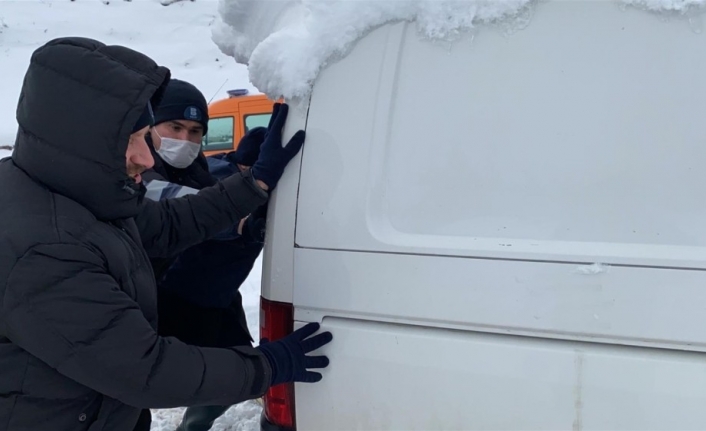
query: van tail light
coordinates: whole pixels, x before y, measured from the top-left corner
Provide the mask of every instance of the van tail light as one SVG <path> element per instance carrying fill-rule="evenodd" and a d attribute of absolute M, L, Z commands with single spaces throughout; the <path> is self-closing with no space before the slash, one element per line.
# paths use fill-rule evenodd
<path fill-rule="evenodd" d="M 294 429 L 295 420 L 294 397 L 294 383 L 287 383 L 271 387 L 265 395 L 264 400 L 264 411 L 266 419 L 272 424 L 283 428 Z M 272 341 L 280 339 L 293 332 L 293 304 L 270 301 L 261 297 L 260 333 L 260 337 Z"/>

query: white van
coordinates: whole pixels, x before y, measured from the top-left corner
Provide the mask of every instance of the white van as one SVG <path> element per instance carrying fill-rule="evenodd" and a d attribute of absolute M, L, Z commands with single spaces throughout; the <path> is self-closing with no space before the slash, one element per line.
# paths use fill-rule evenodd
<path fill-rule="evenodd" d="M 262 336 L 277 337 L 307 322 L 318 322 L 335 337 L 322 351 L 332 360 L 321 383 L 276 387 L 268 395 L 262 429 L 335 430 L 602 430 L 706 429 L 706 39 L 696 19 L 620 7 L 615 1 L 539 1 L 526 28 L 489 26 L 452 44 L 433 43 L 418 36 L 412 23 L 383 25 L 359 41 L 349 56 L 325 68 L 315 83 L 309 104 L 291 111 L 287 134 L 304 127 L 308 134 L 302 153 L 287 170 L 270 207 L 262 289 Z"/>

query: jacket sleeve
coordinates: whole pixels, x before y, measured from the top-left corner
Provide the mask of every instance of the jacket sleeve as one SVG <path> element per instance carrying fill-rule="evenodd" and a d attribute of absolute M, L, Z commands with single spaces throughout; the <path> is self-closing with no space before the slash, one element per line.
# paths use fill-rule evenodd
<path fill-rule="evenodd" d="M 146 186 L 146 192 L 145 197 L 150 200 L 157 201 L 164 199 L 168 199 L 186 196 L 186 195 L 197 194 L 200 190 L 185 186 L 183 186 L 178 184 L 160 180 L 155 180 L 147 182 Z"/>
<path fill-rule="evenodd" d="M 249 171 L 226 178 L 213 186 L 201 190 L 196 194 L 173 199 L 167 199 L 156 202 L 146 199 L 136 220 L 143 244 L 150 258 L 165 258 L 174 256 L 189 247 L 202 242 L 230 228 L 261 205 L 267 201 L 267 193 L 255 184 Z"/>
<path fill-rule="evenodd" d="M 150 200 L 155 201 L 166 199 L 171 199 L 193 194 L 197 194 L 199 190 L 174 183 L 158 180 L 154 180 L 146 184 L 147 191 L 145 197 Z M 225 240 L 234 240 L 239 238 L 242 236 L 238 232 L 240 221 L 239 219 L 238 222 L 227 229 L 213 236 L 211 239 L 224 241 Z"/>
<path fill-rule="evenodd" d="M 164 338 L 157 335 L 136 304 L 104 269 L 104 262 L 96 253 L 81 245 L 51 244 L 37 246 L 27 252 L 15 265 L 9 277 L 2 303 L 1 313 L 7 336 L 10 341 L 67 377 L 98 392 L 139 408 L 163 408 L 198 405 L 228 405 L 261 396 L 269 384 L 271 372 L 266 360 L 255 348 L 243 347 L 218 349 L 189 346 L 173 338 Z"/>

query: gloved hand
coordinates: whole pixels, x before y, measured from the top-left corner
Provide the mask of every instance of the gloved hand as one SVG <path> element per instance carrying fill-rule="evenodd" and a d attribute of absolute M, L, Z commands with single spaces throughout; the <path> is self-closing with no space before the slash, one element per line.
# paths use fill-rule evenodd
<path fill-rule="evenodd" d="M 264 354 L 271 366 L 272 372 L 272 379 L 271 386 L 289 382 L 304 382 L 311 383 L 320 381 L 323 377 L 320 373 L 306 370 L 310 368 L 326 368 L 329 364 L 329 359 L 325 356 L 306 356 L 306 354 L 329 343 L 333 338 L 331 332 L 324 332 L 313 337 L 306 339 L 320 329 L 319 323 L 310 323 L 277 341 L 270 342 L 266 339 L 261 340 L 260 344 L 257 348 Z"/>
<path fill-rule="evenodd" d="M 243 226 L 241 236 L 246 244 L 255 243 L 262 244 L 265 240 L 266 230 L 267 204 L 264 204 L 256 209 L 255 211 L 248 216 Z"/>
<path fill-rule="evenodd" d="M 241 236 L 245 242 L 249 244 L 256 243 L 264 243 L 266 232 L 266 218 L 259 218 L 252 214 L 246 220 L 244 224 Z"/>
<path fill-rule="evenodd" d="M 282 148 L 282 133 L 287 117 L 289 108 L 287 104 L 276 104 L 275 103 L 265 139 L 260 148 L 259 157 L 251 169 L 254 178 L 263 182 L 268 186 L 269 190 L 273 190 L 281 177 L 286 166 L 299 151 L 304 143 L 305 137 L 305 132 L 300 130 L 292 137 L 287 145 Z"/>

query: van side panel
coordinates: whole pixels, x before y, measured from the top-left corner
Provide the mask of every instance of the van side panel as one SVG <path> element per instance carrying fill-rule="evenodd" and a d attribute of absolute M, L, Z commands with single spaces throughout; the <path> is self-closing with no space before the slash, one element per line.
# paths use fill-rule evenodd
<path fill-rule="evenodd" d="M 278 212 L 276 222 L 293 231 L 272 239 L 282 246 L 296 242 L 288 251 L 269 246 L 271 268 L 284 267 L 297 322 L 319 321 L 334 333 L 334 341 L 323 349 L 332 359 L 321 384 L 296 384 L 296 424 L 301 430 L 514 429 L 703 429 L 706 421 L 706 197 L 702 191 L 706 182 L 706 84 L 706 36 L 694 30 L 686 18 L 661 19 L 657 14 L 618 6 L 611 1 L 538 1 L 527 27 L 484 27 L 452 44 L 420 40 L 412 23 L 385 25 L 359 41 L 350 55 L 320 73 L 310 101 L 294 227 L 291 196 L 286 198 L 287 212 Z"/>
<path fill-rule="evenodd" d="M 297 242 L 304 247 L 425 253 L 482 257 L 617 263 L 706 269 L 706 202 L 698 186 L 705 183 L 706 135 L 702 126 L 706 105 L 706 86 L 701 84 L 706 68 L 706 35 L 694 33 L 685 18 L 662 22 L 657 15 L 633 9 L 622 11 L 611 2 L 561 1 L 539 3 L 527 28 L 506 36 L 500 28 L 486 28 L 447 47 L 418 38 L 413 26 L 388 26 L 366 37 L 349 57 L 325 70 L 316 84 L 309 119 L 309 152 L 303 168 Z M 347 100 L 345 115 L 335 108 L 340 100 Z"/>
<path fill-rule="evenodd" d="M 332 364 L 322 383 L 315 385 L 298 384 L 296 388 L 297 424 L 300 430 L 577 430 L 589 429 L 614 430 L 688 430 L 703 429 L 706 418 L 706 411 L 703 407 L 706 370 L 702 354 L 568 342 L 555 342 L 550 340 L 376 323 L 338 318 L 325 318 L 324 325 L 336 335 L 329 353 Z"/>
<path fill-rule="evenodd" d="M 706 356 L 684 350 L 706 351 L 704 301 L 700 301 L 706 280 L 704 271 L 679 271 L 660 269 L 611 268 L 609 273 L 577 274 L 575 265 L 355 252 L 297 249 L 295 253 L 295 320 L 318 321 L 335 335 L 332 345 L 324 350 L 332 361 L 323 381 L 315 385 L 296 385 L 297 427 L 308 430 L 439 430 L 443 429 L 486 430 L 528 429 L 547 430 L 590 429 L 648 430 L 702 429 L 706 419 Z"/>
<path fill-rule="evenodd" d="M 521 334 L 547 338 L 568 339 L 671 348 L 706 352 L 706 302 L 702 299 L 706 285 L 706 271 L 651 268 L 613 267 L 601 273 L 590 273 L 594 268 L 569 264 L 356 252 L 333 252 L 324 250 L 296 249 L 295 254 L 295 286 L 294 299 L 296 319 L 317 321 L 330 316 L 508 334 Z"/>

